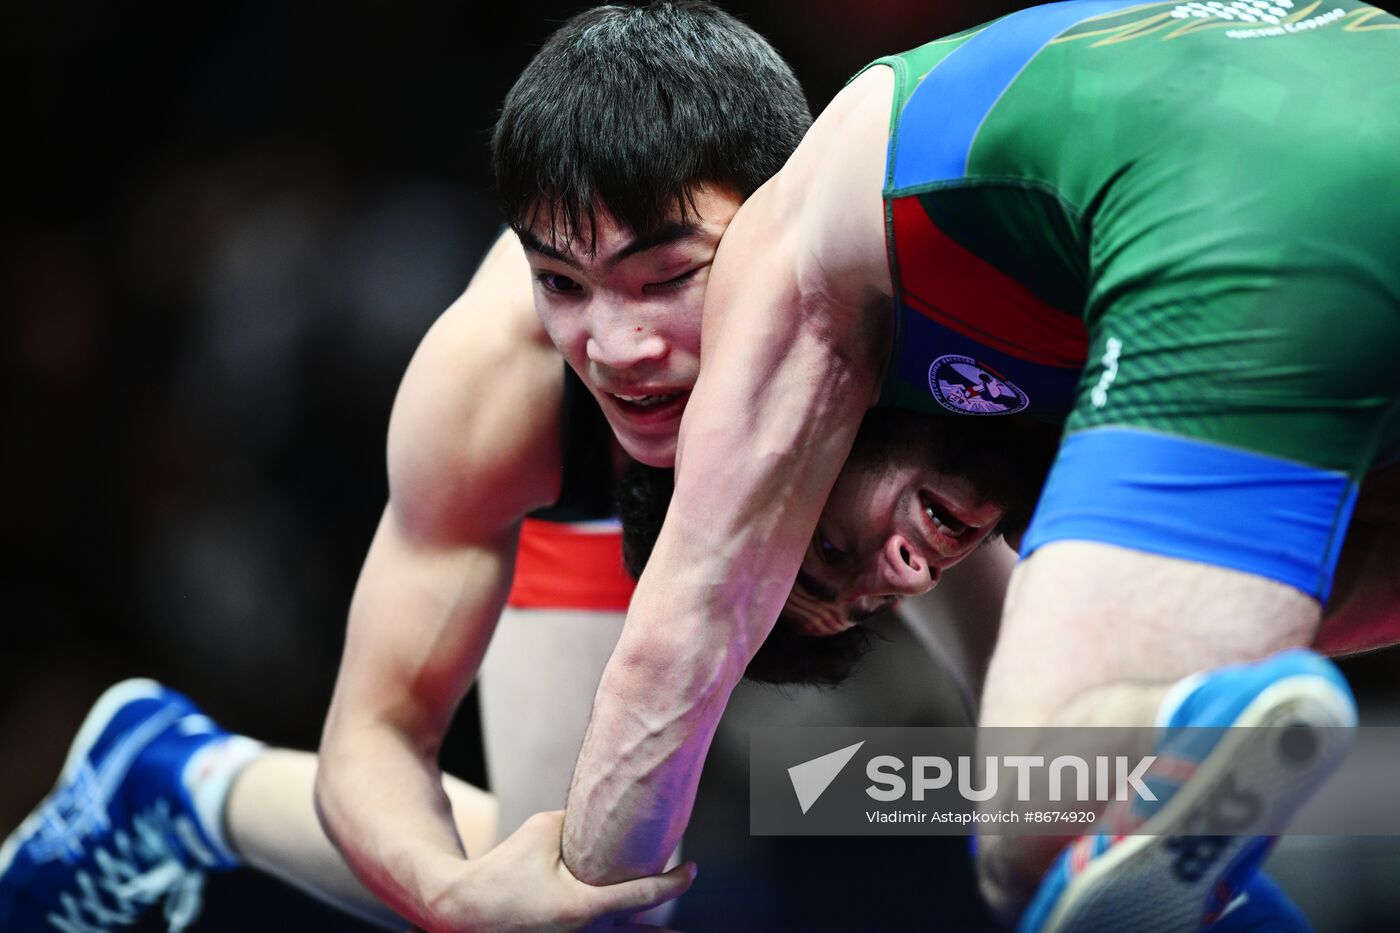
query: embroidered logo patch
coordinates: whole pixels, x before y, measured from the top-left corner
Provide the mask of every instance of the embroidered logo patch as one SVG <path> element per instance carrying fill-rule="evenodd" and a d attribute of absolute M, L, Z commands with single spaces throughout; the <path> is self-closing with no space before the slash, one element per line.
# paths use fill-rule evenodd
<path fill-rule="evenodd" d="M 941 406 L 951 411 L 962 414 L 997 415 L 1013 414 L 1027 408 L 1029 401 L 1025 393 L 997 373 L 972 358 L 960 355 L 945 355 L 933 361 L 928 372 L 928 380 L 931 393 Z"/>

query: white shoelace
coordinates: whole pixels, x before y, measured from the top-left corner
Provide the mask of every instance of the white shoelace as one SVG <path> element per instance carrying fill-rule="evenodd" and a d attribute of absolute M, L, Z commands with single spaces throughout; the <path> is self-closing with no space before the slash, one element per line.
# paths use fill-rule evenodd
<path fill-rule="evenodd" d="M 170 933 L 182 932 L 199 914 L 205 873 L 183 866 L 170 840 L 174 835 L 185 839 L 195 833 L 188 816 L 172 817 L 169 803 L 161 798 L 150 808 L 132 818 L 132 832 L 121 829 L 114 830 L 112 851 L 101 847 L 94 851 L 95 873 L 82 869 L 75 874 L 77 890 L 63 893 L 58 900 L 62 911 L 47 915 L 52 926 L 63 933 L 106 933 L 115 925 L 132 925 L 145 909 L 164 897 L 164 912 Z"/>

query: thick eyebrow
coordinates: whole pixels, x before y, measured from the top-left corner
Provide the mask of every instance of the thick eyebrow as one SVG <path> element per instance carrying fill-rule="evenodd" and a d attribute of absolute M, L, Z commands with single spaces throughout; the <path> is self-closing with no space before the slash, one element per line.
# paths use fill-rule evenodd
<path fill-rule="evenodd" d="M 644 236 L 636 237 L 620 248 L 604 261 L 604 267 L 610 269 L 626 259 L 643 252 L 696 236 L 701 230 L 696 223 L 671 220 Z M 580 270 L 582 266 L 578 260 L 550 245 L 543 242 L 529 231 L 519 229 L 518 234 L 524 248 L 550 259 L 560 262 Z"/>
<path fill-rule="evenodd" d="M 580 264 L 570 256 L 543 242 L 527 230 L 516 230 L 525 251 L 534 252 L 553 260 L 561 262 L 574 268 L 581 268 Z"/>
<path fill-rule="evenodd" d="M 618 250 L 611 258 L 606 261 L 606 265 L 611 267 L 632 256 L 652 249 L 696 236 L 700 231 L 698 225 L 692 222 L 684 222 L 677 220 L 671 220 L 664 223 L 654 231 L 643 237 L 638 237 Z"/>

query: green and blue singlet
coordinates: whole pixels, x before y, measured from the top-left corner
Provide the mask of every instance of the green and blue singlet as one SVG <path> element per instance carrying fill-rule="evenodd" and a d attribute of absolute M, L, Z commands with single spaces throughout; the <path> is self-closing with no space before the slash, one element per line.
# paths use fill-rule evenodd
<path fill-rule="evenodd" d="M 1400 459 L 1400 19 L 1364 3 L 1240 0 L 1230 3 L 1137 3 L 1073 0 L 1020 11 L 982 27 L 873 63 L 894 69 L 896 82 L 884 195 L 897 328 L 882 404 L 968 416 L 1025 413 L 1066 423 L 1064 439 L 1022 552 L 1059 540 L 1091 540 L 1232 568 L 1276 579 L 1325 601 L 1360 479 L 1374 465 Z"/>

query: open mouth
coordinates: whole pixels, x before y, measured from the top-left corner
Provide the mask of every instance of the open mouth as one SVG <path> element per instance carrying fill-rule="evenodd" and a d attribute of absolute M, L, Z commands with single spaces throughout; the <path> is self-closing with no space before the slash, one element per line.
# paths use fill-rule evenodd
<path fill-rule="evenodd" d="M 682 393 L 675 392 L 669 393 L 633 396 L 613 394 L 613 398 L 628 405 L 644 409 L 666 404 L 679 398 Z"/>
<path fill-rule="evenodd" d="M 921 520 L 920 527 L 932 552 L 943 557 L 956 557 L 978 538 L 983 526 L 972 521 L 970 516 L 942 498 L 926 490 L 920 489 L 917 497 Z"/>
<path fill-rule="evenodd" d="M 635 421 L 650 422 L 666 420 L 683 410 L 689 395 L 689 391 L 669 391 L 671 392 L 629 394 L 607 393 L 608 397 L 619 410 Z"/>
<path fill-rule="evenodd" d="M 957 538 L 964 534 L 974 526 L 957 518 L 943 503 L 926 492 L 921 490 L 919 494 L 920 505 L 925 515 L 937 533 L 944 534 Z"/>

